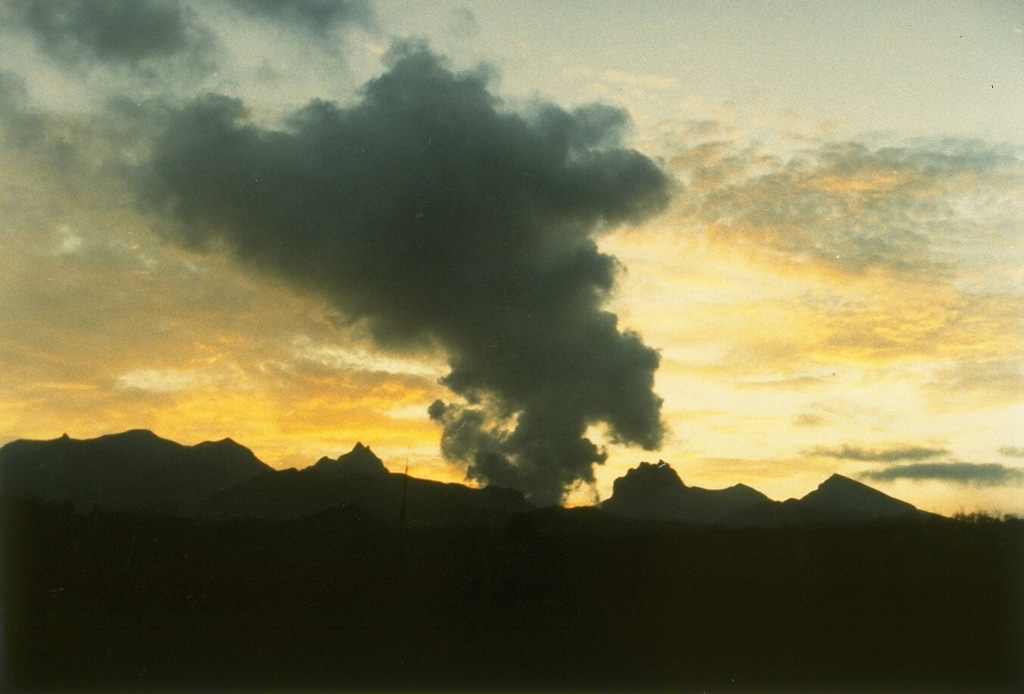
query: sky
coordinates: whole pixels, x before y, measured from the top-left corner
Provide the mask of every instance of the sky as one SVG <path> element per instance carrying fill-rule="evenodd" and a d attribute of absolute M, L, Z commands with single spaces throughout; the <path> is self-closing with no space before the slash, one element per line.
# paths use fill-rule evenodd
<path fill-rule="evenodd" d="M 539 503 L 587 504 L 609 496 L 614 479 L 643 460 L 670 462 L 686 484 L 719 489 L 742 481 L 777 499 L 803 496 L 832 473 L 845 474 L 930 511 L 1024 513 L 1024 6 L 1010 2 L 390 2 L 362 0 L 5 1 L 0 11 L 0 439 L 88 437 L 141 427 L 186 444 L 232 437 L 274 467 L 302 467 L 367 443 L 391 470 L 439 480 L 515 486 Z"/>

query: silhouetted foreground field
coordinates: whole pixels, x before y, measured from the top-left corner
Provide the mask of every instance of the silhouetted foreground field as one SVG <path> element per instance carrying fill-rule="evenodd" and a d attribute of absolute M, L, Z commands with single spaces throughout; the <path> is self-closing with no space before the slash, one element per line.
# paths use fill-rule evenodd
<path fill-rule="evenodd" d="M 1024 530 L 1021 523 L 902 523 L 859 528 L 699 529 L 609 519 L 595 511 L 539 510 L 522 515 L 502 529 L 399 530 L 382 526 L 349 505 L 303 520 L 215 522 L 106 513 L 78 514 L 70 507 L 15 501 L 3 506 L 3 668 L 6 686 L 20 690 L 259 690 L 423 690 L 1014 691 L 1024 685 Z"/>

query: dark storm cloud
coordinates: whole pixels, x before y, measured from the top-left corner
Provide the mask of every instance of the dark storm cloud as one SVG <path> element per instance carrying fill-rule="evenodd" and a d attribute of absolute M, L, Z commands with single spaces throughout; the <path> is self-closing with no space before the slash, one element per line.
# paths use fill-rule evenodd
<path fill-rule="evenodd" d="M 442 381 L 463 403 L 435 403 L 429 414 L 444 426 L 442 450 L 449 458 L 467 462 L 470 477 L 524 489 L 541 503 L 557 501 L 571 483 L 593 480 L 592 466 L 605 460 L 605 453 L 584 436 L 588 425 L 605 422 L 613 439 L 653 449 L 662 441 L 661 400 L 651 389 L 660 357 L 635 334 L 618 328 L 616 316 L 601 309 L 614 284 L 618 262 L 598 250 L 592 236 L 604 227 L 645 219 L 666 205 L 668 179 L 649 159 L 620 145 L 628 117 L 615 109 L 595 105 L 568 111 L 547 104 L 526 115 L 505 112 L 488 92 L 484 73 L 454 73 L 422 45 L 402 44 L 389 55 L 389 72 L 365 85 L 360 103 L 347 109 L 316 100 L 293 116 L 286 129 L 272 131 L 247 123 L 242 102 L 219 96 L 204 97 L 176 114 L 153 156 L 151 202 L 181 220 L 179 241 L 197 247 L 226 242 L 241 260 L 325 296 L 351 317 L 365 321 L 380 344 L 398 347 L 426 340 L 439 342 L 447 350 L 451 371 Z"/>
<path fill-rule="evenodd" d="M 934 480 L 974 486 L 996 486 L 1010 484 L 1019 484 L 1024 482 L 1024 470 L 995 463 L 977 463 L 951 462 L 949 463 L 920 463 L 890 466 L 880 470 L 863 473 L 861 477 L 876 481 L 888 482 L 901 479 L 918 480 Z"/>
<path fill-rule="evenodd" d="M 370 3 L 365 0 L 230 0 L 231 4 L 248 14 L 263 17 L 277 21 L 299 25 L 317 32 L 323 33 L 336 26 L 351 24 L 371 28 L 376 24 L 375 14 Z"/>
<path fill-rule="evenodd" d="M 839 448 L 815 448 L 808 452 L 812 455 L 830 457 L 840 459 L 868 462 L 895 462 L 903 460 L 925 460 L 945 455 L 950 452 L 946 449 L 911 446 L 890 448 L 879 450 L 861 448 L 847 445 L 843 445 Z"/>
<path fill-rule="evenodd" d="M 191 23 L 190 13 L 176 0 L 30 0 L 16 4 L 21 20 L 33 33 L 44 51 L 56 58 L 75 64 L 86 58 L 112 63 L 135 64 L 147 58 L 164 58 L 189 50 L 199 39 L 199 35 Z"/>

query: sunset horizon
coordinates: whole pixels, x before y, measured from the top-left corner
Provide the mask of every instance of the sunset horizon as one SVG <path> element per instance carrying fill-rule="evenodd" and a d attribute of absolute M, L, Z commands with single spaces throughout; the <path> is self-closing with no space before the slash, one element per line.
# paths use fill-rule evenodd
<path fill-rule="evenodd" d="M 365 443 L 394 471 L 439 481 L 514 487 L 540 501 L 578 506 L 609 498 L 613 481 L 641 462 L 667 461 L 686 485 L 714 489 L 745 483 L 774 499 L 801 498 L 835 472 L 934 513 L 1024 514 L 1024 9 L 1001 3 L 838 3 L 593 2 L 583 11 L 549 3 L 219 2 L 55 3 L 40 0 L 0 4 L 0 252 L 0 444 L 19 439 L 91 438 L 141 428 L 186 445 L 232 438 L 275 469 L 304 468 Z"/>

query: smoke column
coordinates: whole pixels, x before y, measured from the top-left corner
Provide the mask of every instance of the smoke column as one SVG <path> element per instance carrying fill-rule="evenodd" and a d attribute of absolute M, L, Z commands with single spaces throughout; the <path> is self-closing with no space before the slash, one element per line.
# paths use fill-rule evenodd
<path fill-rule="evenodd" d="M 276 130 L 248 123 L 242 101 L 209 94 L 174 112 L 156 144 L 147 177 L 148 203 L 178 220 L 176 241 L 196 249 L 226 243 L 240 261 L 322 295 L 350 317 L 365 321 L 378 344 L 393 349 L 430 340 L 445 348 L 451 370 L 443 380 L 454 401 L 433 403 L 428 414 L 443 426 L 441 449 L 447 459 L 464 462 L 470 478 L 523 490 L 537 503 L 556 503 L 576 481 L 593 482 L 593 466 L 605 461 L 606 453 L 584 435 L 589 425 L 604 422 L 614 441 L 655 449 L 662 442 L 661 400 L 652 390 L 659 356 L 634 333 L 618 329 L 616 315 L 601 309 L 614 285 L 618 262 L 597 250 L 594 235 L 620 224 L 636 223 L 665 208 L 668 179 L 651 160 L 621 145 L 628 119 L 621 110 L 595 104 L 569 111 L 543 104 L 524 114 L 509 112 L 489 93 L 485 72 L 457 73 L 421 44 L 403 42 L 389 52 L 386 73 L 364 85 L 358 103 L 346 108 L 322 101 L 311 102 Z"/>

